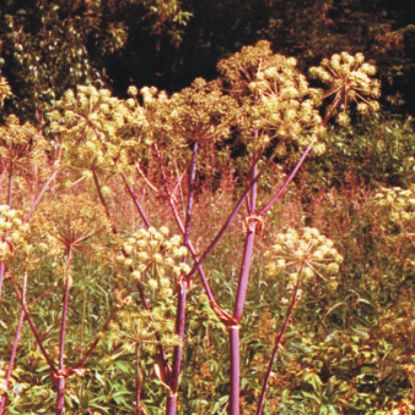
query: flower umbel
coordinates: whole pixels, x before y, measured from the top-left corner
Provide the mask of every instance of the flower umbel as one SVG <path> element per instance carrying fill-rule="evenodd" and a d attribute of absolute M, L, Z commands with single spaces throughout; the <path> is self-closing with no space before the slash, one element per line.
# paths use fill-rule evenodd
<path fill-rule="evenodd" d="M 376 67 L 366 62 L 363 54 L 359 53 L 351 55 L 345 51 L 339 54 L 335 54 L 329 59 L 323 59 L 320 66 L 310 68 L 309 72 L 312 77 L 319 80 L 328 87 L 328 91 L 325 93 L 324 98 L 330 98 L 332 102 L 329 110 L 331 110 L 339 108 L 338 122 L 343 125 L 347 125 L 350 120 L 347 112 L 351 103 L 355 103 L 357 111 L 361 114 L 365 114 L 378 111 L 380 107 L 378 102 L 381 92 L 381 85 L 379 80 L 372 78 L 376 73 Z"/>
<path fill-rule="evenodd" d="M 65 153 L 64 157 L 69 160 L 71 165 L 82 169 L 105 170 L 112 170 L 117 167 L 122 168 L 129 164 L 131 160 L 139 157 L 150 142 L 146 133 L 147 127 L 147 122 L 142 108 L 135 99 L 122 100 L 112 96 L 110 91 L 106 89 L 97 89 L 92 86 L 78 86 L 76 91 L 68 90 L 56 105 L 54 110 L 47 115 L 50 121 L 50 132 L 62 139 L 62 145 Z"/>
<path fill-rule="evenodd" d="M 339 271 L 339 265 L 343 262 L 343 257 L 339 254 L 332 241 L 323 235 L 315 228 L 306 227 L 300 231 L 291 228 L 277 236 L 270 250 L 265 253 L 267 264 L 267 271 L 272 276 L 276 275 L 283 271 L 291 272 L 295 280 L 300 269 L 305 280 L 317 275 L 325 279 L 324 275 L 335 276 Z"/>
<path fill-rule="evenodd" d="M 4 204 L 0 206 L 0 262 L 6 262 L 13 256 L 17 248 L 22 247 L 25 243 L 29 225 L 23 222 L 23 212 L 19 210 L 13 209 Z"/>
<path fill-rule="evenodd" d="M 230 57 L 219 62 L 218 69 L 222 74 L 224 85 L 228 87 L 230 95 L 234 97 L 240 107 L 238 119 L 238 127 L 248 147 L 254 151 L 260 150 L 271 142 L 278 144 L 294 143 L 301 146 L 309 144 L 325 132 L 320 115 L 316 108 L 320 101 L 320 91 L 310 87 L 306 78 L 297 68 L 297 62 L 295 58 L 273 53 L 270 42 L 260 41 L 254 46 L 246 46 Z"/>
<path fill-rule="evenodd" d="M 182 245 L 182 238 L 178 235 L 169 236 L 169 229 L 165 226 L 158 228 L 151 227 L 147 229 L 143 228 L 127 237 L 122 247 L 125 255 L 120 255 L 118 259 L 124 265 L 132 270 L 132 278 L 142 281 L 147 273 L 157 277 L 159 284 L 171 274 L 177 278 L 181 275 L 190 272 L 190 267 L 182 260 L 187 254 L 187 248 Z"/>

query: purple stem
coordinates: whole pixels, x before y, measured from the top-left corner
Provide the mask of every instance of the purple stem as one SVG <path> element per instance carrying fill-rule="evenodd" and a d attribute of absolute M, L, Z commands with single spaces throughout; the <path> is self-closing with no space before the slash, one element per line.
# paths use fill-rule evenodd
<path fill-rule="evenodd" d="M 216 314 L 221 322 L 227 325 L 230 323 L 234 323 L 232 316 L 230 315 L 218 305 L 208 281 L 208 279 L 200 262 L 196 251 L 190 240 L 188 239 L 187 247 L 196 265 L 198 271 L 201 277 L 203 287 L 205 291 L 212 309 Z M 167 178 L 162 164 L 160 155 L 158 154 L 160 162 L 160 169 L 164 187 L 167 195 L 169 204 L 177 225 L 183 236 L 185 232 L 185 227 L 175 206 L 171 192 L 168 186 Z M 187 277 L 188 279 L 191 275 L 190 273 Z"/>
<path fill-rule="evenodd" d="M 256 220 L 248 221 L 243 256 L 236 298 L 233 316 L 237 323 L 229 328 L 231 360 L 231 372 L 230 376 L 231 380 L 230 401 L 230 415 L 240 415 L 240 348 L 239 323 L 242 317 L 247 293 L 250 273 L 252 263 L 256 226 Z M 257 184 L 255 183 L 252 187 L 250 197 L 249 212 L 250 216 L 255 215 L 257 191 Z M 257 162 L 255 161 L 251 174 L 253 179 L 257 171 Z"/>
<path fill-rule="evenodd" d="M 53 173 L 46 182 L 45 182 L 40 191 L 33 202 L 28 212 L 24 218 L 23 222 L 25 223 L 29 220 L 43 196 L 49 188 L 49 187 L 52 182 L 56 177 L 58 174 L 59 170 L 55 170 Z"/>
<path fill-rule="evenodd" d="M 240 415 L 240 346 L 239 329 L 239 325 L 229 327 L 230 344 L 231 366 L 231 381 L 230 408 L 229 415 Z"/>
<path fill-rule="evenodd" d="M 166 414 L 169 414 L 176 413 L 177 407 L 177 394 L 171 393 L 171 394 L 168 398 L 166 406 Z"/>
<path fill-rule="evenodd" d="M 16 358 L 17 354 L 18 347 L 21 335 L 22 328 L 25 317 L 24 311 L 22 306 L 20 314 L 15 336 L 13 344 L 10 358 L 9 363 L 5 377 L 5 382 L 6 390 L 8 389 Z M 27 301 L 26 300 L 27 276 L 27 272 L 25 272 L 23 279 L 22 292 L 21 297 L 23 302 Z M 6 408 L 7 400 L 7 392 L 5 392 L 0 400 L 0 415 L 3 415 L 4 409 Z"/>
<path fill-rule="evenodd" d="M 247 230 L 242 263 L 234 311 L 233 316 L 239 322 L 242 317 L 248 286 L 250 271 L 252 262 L 256 225 L 256 220 L 248 221 L 247 226 Z M 255 214 L 257 191 L 257 184 L 254 184 L 251 190 L 251 194 L 249 210 L 250 216 Z M 251 173 L 254 177 L 256 174 L 256 165 Z"/>
<path fill-rule="evenodd" d="M 52 373 L 56 372 L 56 368 L 51 358 L 46 350 L 44 346 L 40 335 L 36 328 L 30 313 L 26 305 L 21 296 L 16 283 L 12 275 L 12 282 L 15 293 L 18 299 L 21 304 L 25 314 L 25 316 L 28 322 L 32 332 L 35 338 L 37 346 L 38 346 L 40 351 L 44 357 L 52 372 Z"/>
<path fill-rule="evenodd" d="M 71 286 L 72 282 L 71 272 L 72 256 L 72 246 L 70 246 L 68 251 L 66 264 L 65 287 L 63 299 L 63 305 L 61 321 L 60 339 L 59 350 L 59 361 L 58 370 L 61 372 L 59 378 L 58 383 L 57 400 L 56 415 L 63 415 L 65 411 L 65 390 L 66 378 L 62 372 L 64 369 L 64 353 L 66 330 L 66 326 L 69 303 L 70 291 Z"/>
<path fill-rule="evenodd" d="M 250 182 L 229 215 L 227 219 L 203 253 L 195 263 L 192 268 L 188 275 L 191 276 L 195 272 L 199 265 L 201 265 L 220 240 L 228 228 L 235 218 L 243 204 L 247 196 L 251 191 L 265 171 L 268 164 L 272 159 L 271 157 L 264 167 L 259 173 L 255 175 L 251 175 L 252 177 Z M 255 165 L 257 163 L 258 159 L 257 158 L 254 162 Z M 254 170 L 252 168 L 251 172 Z"/>
<path fill-rule="evenodd" d="M 151 225 L 138 198 L 137 197 L 134 193 L 125 175 L 122 172 L 121 176 L 125 184 L 127 190 L 129 194 L 132 199 L 135 206 L 146 227 L 150 227 Z"/>
<path fill-rule="evenodd" d="M 297 297 L 298 291 L 301 285 L 301 277 L 302 269 L 300 269 L 297 282 L 292 294 L 290 304 L 287 310 L 284 321 L 279 333 L 276 337 L 270 360 L 268 364 L 260 397 L 257 408 L 256 415 L 261 415 L 263 411 L 265 402 L 266 394 L 268 389 L 269 379 L 271 375 L 273 365 L 274 365 L 277 354 L 281 345 L 295 306 L 297 301 Z"/>
<path fill-rule="evenodd" d="M 190 229 L 191 223 L 191 217 L 193 205 L 194 195 L 194 185 L 196 174 L 197 153 L 198 147 L 198 143 L 194 141 L 193 146 L 192 163 L 191 163 L 188 181 L 188 196 L 186 214 L 185 227 L 185 231 L 183 236 L 185 245 L 189 240 Z"/>
<path fill-rule="evenodd" d="M 306 149 L 290 174 L 281 186 L 277 191 L 260 211 L 257 215 L 261 216 L 267 213 L 268 211 L 273 205 L 281 196 L 294 178 L 303 164 L 313 147 L 313 143 L 310 143 Z"/>
<path fill-rule="evenodd" d="M 178 390 L 180 370 L 183 356 L 183 345 L 185 330 L 186 304 L 187 286 L 187 282 L 182 280 L 179 284 L 178 300 L 176 316 L 176 334 L 179 340 L 179 344 L 174 349 L 173 363 L 171 381 L 169 385 L 170 389 L 170 394 L 167 400 L 166 411 L 166 415 L 177 415 Z"/>
<path fill-rule="evenodd" d="M 168 397 L 166 409 L 166 415 L 176 415 L 177 410 L 179 379 L 181 369 L 181 365 L 183 357 L 183 345 L 185 333 L 186 311 L 187 281 L 182 277 L 178 285 L 178 299 L 176 315 L 176 334 L 179 340 L 179 344 L 174 347 L 172 371 L 172 377 L 170 385 L 170 396 Z M 193 142 L 193 146 L 192 161 L 189 172 L 188 181 L 188 193 L 186 214 L 184 236 L 183 234 L 184 243 L 188 245 L 194 194 L 194 183 L 196 175 L 197 155 L 198 146 L 197 142 Z"/>
<path fill-rule="evenodd" d="M 136 357 L 135 378 L 136 393 L 135 410 L 134 415 L 141 415 L 142 413 L 141 404 L 142 382 L 142 378 L 140 366 L 140 355 L 139 348 L 140 348 L 139 344 L 136 344 Z"/>

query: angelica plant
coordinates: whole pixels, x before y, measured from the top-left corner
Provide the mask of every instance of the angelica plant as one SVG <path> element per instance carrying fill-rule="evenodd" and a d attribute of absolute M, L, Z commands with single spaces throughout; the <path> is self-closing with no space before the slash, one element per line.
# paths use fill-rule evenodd
<path fill-rule="evenodd" d="M 52 378 L 56 383 L 57 391 L 56 414 L 60 415 L 65 412 L 65 387 L 67 378 L 78 370 L 78 364 L 71 366 L 65 363 L 65 347 L 68 313 L 70 302 L 70 291 L 74 282 L 73 271 L 74 254 L 81 249 L 82 253 L 97 256 L 102 260 L 105 249 L 111 251 L 111 247 L 106 245 L 102 240 L 96 241 L 98 235 L 102 238 L 111 234 L 111 226 L 102 207 L 91 201 L 87 200 L 84 196 L 64 195 L 52 203 L 43 206 L 36 214 L 33 224 L 33 234 L 38 244 L 38 248 L 45 255 L 55 259 L 57 266 L 57 271 L 63 273 L 64 290 L 62 304 L 62 311 L 59 336 L 59 347 L 58 364 L 56 365 L 44 346 L 35 324 L 27 307 L 22 304 L 37 343 L 52 373 Z M 62 262 L 62 267 L 58 266 Z M 85 360 L 84 356 L 81 361 Z"/>
<path fill-rule="evenodd" d="M 146 227 L 126 239 L 119 260 L 131 273 L 144 308 L 137 320 L 159 311 L 160 295 L 175 299 L 176 311 L 175 340 L 172 364 L 168 362 L 164 351 L 165 331 L 172 334 L 170 329 L 159 325 L 162 319 L 155 318 L 146 336 L 154 335 L 159 377 L 168 389 L 166 415 L 177 414 L 179 376 L 181 371 L 186 321 L 186 296 L 195 272 L 200 274 L 202 284 L 214 313 L 228 330 L 230 347 L 230 415 L 240 415 L 240 325 L 243 318 L 253 260 L 255 240 L 266 224 L 266 215 L 285 192 L 310 154 L 323 155 L 325 148 L 320 141 L 332 119 L 337 118 L 344 124 L 352 106 L 361 114 L 377 110 L 380 85 L 373 77 L 376 69 L 359 54 L 353 56 L 343 53 L 323 61 L 320 67 L 311 70 L 312 75 L 323 83 L 324 88 L 315 88 L 299 70 L 296 59 L 273 53 L 269 42 L 261 41 L 222 60 L 218 63 L 219 78 L 213 81 L 195 80 L 191 86 L 171 95 L 152 87 L 129 87 L 129 100 L 122 100 L 112 97 L 109 91 L 83 86 L 66 93 L 48 116 L 50 131 L 57 137 L 63 152 L 64 164 L 81 171 L 88 170 L 92 176 L 107 218 L 112 224 L 114 234 L 121 235 L 99 178 L 120 173 L 137 210 Z M 245 188 L 227 219 L 203 251 L 199 253 L 190 235 L 198 175 L 209 170 L 204 168 L 211 153 L 219 154 L 231 139 L 242 147 L 239 167 L 247 178 Z M 244 206 L 247 210 L 241 217 L 244 227 L 245 239 L 233 311 L 228 311 L 218 303 L 202 265 Z M 169 240 L 162 230 L 153 227 L 130 183 L 132 168 L 145 159 L 149 164 L 154 153 L 157 158 L 165 195 L 182 239 L 178 247 L 178 238 Z M 282 258 L 289 251 L 274 252 L 282 272 L 299 258 L 302 264 L 301 278 L 292 277 L 293 291 L 300 280 L 324 274 L 327 266 L 333 274 L 338 268 L 340 257 L 330 258 L 329 243 L 308 230 L 304 235 L 296 235 L 302 241 L 297 250 L 303 254 L 288 261 Z M 294 166 L 262 205 L 258 181 L 276 159 L 287 160 Z M 182 192 L 182 208 L 178 207 L 177 190 L 182 190 L 181 179 L 171 183 L 171 172 L 187 178 L 187 191 Z M 140 325 L 131 330 L 138 346 Z M 322 104 L 327 102 L 327 112 L 321 110 Z"/>
<path fill-rule="evenodd" d="M 285 232 L 277 235 L 272 246 L 264 255 L 268 275 L 272 278 L 279 278 L 283 273 L 288 273 L 288 288 L 292 291 L 291 300 L 289 304 L 281 327 L 274 341 L 274 345 L 268 365 L 256 412 L 256 415 L 261 415 L 263 412 L 269 380 L 277 355 L 297 303 L 301 298 L 303 285 L 309 283 L 312 279 L 320 278 L 322 282 L 327 282 L 327 277 L 333 280 L 337 277 L 343 258 L 334 246 L 334 242 L 323 235 L 315 228 L 306 227 L 300 231 L 290 228 Z"/>
<path fill-rule="evenodd" d="M 216 144 L 221 143 L 229 136 L 234 115 L 234 100 L 222 91 L 220 80 L 208 82 L 202 79 L 196 79 L 190 86 L 174 94 L 170 97 L 154 88 L 141 88 L 140 95 L 145 113 L 148 118 L 154 140 L 158 145 L 153 147 L 158 158 L 163 183 L 174 218 L 183 236 L 183 243 L 188 247 L 191 254 L 195 260 L 195 250 L 189 239 L 190 232 L 195 182 L 198 172 L 202 171 L 210 173 L 207 159 Z M 178 294 L 176 316 L 176 334 L 181 342 L 174 349 L 172 366 L 173 370 L 167 381 L 169 396 L 166 408 L 167 414 L 171 415 L 177 412 L 179 378 L 183 354 L 183 346 L 186 318 L 186 299 L 191 280 L 182 278 L 177 281 L 175 288 Z M 187 198 L 184 219 L 180 215 L 170 190 L 165 168 L 183 168 L 183 163 L 191 156 L 189 167 L 184 169 L 188 171 L 187 190 Z M 124 176 L 128 190 L 140 215 L 147 227 L 151 226 L 139 202 Z M 210 293 L 210 288 L 204 271 L 200 268 L 203 284 Z M 133 96 L 138 96 L 138 91 L 131 87 L 130 92 Z M 183 255 L 183 266 L 187 265 L 186 251 Z M 214 297 L 209 298 L 214 307 L 216 303 Z M 185 152 L 190 147 L 192 152 Z"/>
<path fill-rule="evenodd" d="M 27 176 L 30 169 L 40 165 L 45 156 L 45 152 L 49 147 L 48 143 L 38 129 L 28 122 L 23 123 L 14 115 L 9 115 L 5 120 L 5 124 L 0 126 L 0 161 L 3 166 L 7 166 L 8 181 L 7 192 L 7 202 L 10 206 L 12 202 L 13 186 L 13 180 L 19 178 Z"/>
<path fill-rule="evenodd" d="M 231 358 L 230 415 L 240 415 L 240 348 L 239 325 L 242 318 L 248 289 L 250 272 L 253 258 L 255 235 L 262 226 L 264 216 L 281 197 L 312 150 L 318 154 L 324 153 L 324 146 L 319 144 L 318 140 L 324 133 L 330 119 L 338 115 L 339 110 L 347 112 L 353 95 L 361 86 L 360 82 L 352 84 L 353 88 L 346 88 L 341 95 L 344 99 L 332 98 L 330 109 L 323 119 L 319 113 L 318 107 L 324 97 L 324 92 L 311 87 L 304 76 L 297 70 L 295 59 L 273 54 L 269 42 L 261 41 L 257 45 L 245 47 L 239 52 L 220 62 L 218 67 L 225 90 L 236 101 L 234 125 L 237 129 L 250 156 L 249 184 L 226 221 L 212 241 L 201 255 L 197 253 L 189 240 L 187 245 L 195 262 L 191 270 L 190 276 L 198 269 L 212 308 L 229 331 Z M 219 241 L 245 202 L 247 207 L 246 221 L 246 237 L 233 314 L 229 313 L 217 304 L 213 293 L 203 273 L 202 263 Z M 258 181 L 264 171 L 264 167 L 258 172 L 259 161 L 268 153 L 284 153 L 291 148 L 302 151 L 302 155 L 290 173 L 268 201 L 260 209 L 257 205 Z M 167 191 L 176 220 L 181 231 L 185 235 L 185 227 L 173 205 L 171 192 Z M 367 90 L 359 91 L 359 96 L 366 96 Z M 376 96 L 377 92 L 373 94 L 369 91 L 368 96 Z M 376 80 L 374 87 L 379 86 Z M 348 79 L 354 74 L 349 74 Z"/>
<path fill-rule="evenodd" d="M 123 319 L 121 314 L 118 321 L 124 336 L 145 351 L 150 352 L 148 345 L 159 349 L 159 359 L 156 365 L 156 373 L 169 392 L 169 396 L 166 412 L 175 410 L 177 403 L 177 395 L 178 377 L 175 371 L 175 364 L 177 357 L 173 359 L 172 369 L 167 363 L 165 347 L 173 346 L 175 357 L 178 349 L 182 350 L 184 333 L 176 328 L 174 316 L 174 294 L 176 290 L 180 291 L 184 278 L 191 268 L 183 260 L 187 255 L 187 249 L 182 243 L 182 237 L 178 235 L 169 236 L 169 230 L 165 225 L 157 229 L 153 227 L 143 228 L 126 237 L 122 246 L 123 254 L 118 257 L 118 261 L 129 270 L 132 279 L 137 283 L 145 287 L 153 307 L 138 311 L 133 309 L 133 320 L 131 317 Z M 177 320 L 183 319 L 179 326 L 184 328 L 184 316 L 179 313 L 175 316 Z M 136 406 L 141 406 L 137 399 Z"/>

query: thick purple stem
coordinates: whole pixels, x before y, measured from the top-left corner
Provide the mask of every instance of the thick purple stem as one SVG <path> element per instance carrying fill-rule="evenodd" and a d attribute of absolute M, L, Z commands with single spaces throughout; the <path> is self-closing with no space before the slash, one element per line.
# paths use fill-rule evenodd
<path fill-rule="evenodd" d="M 121 173 L 121 176 L 125 184 L 127 190 L 130 196 L 131 197 L 136 208 L 145 225 L 147 228 L 151 226 L 150 222 L 147 217 L 141 204 L 138 198 L 135 194 L 125 175 Z"/>
<path fill-rule="evenodd" d="M 275 342 L 265 376 L 263 385 L 256 413 L 256 415 L 261 415 L 263 411 L 265 402 L 266 395 L 268 388 L 269 380 L 276 357 L 283 340 L 284 336 L 296 304 L 297 300 L 298 291 L 301 285 L 301 278 L 302 268 L 300 270 L 296 285 L 293 291 L 289 307 L 288 307 L 284 321 L 279 333 L 278 334 L 275 339 Z"/>
<path fill-rule="evenodd" d="M 230 369 L 231 373 L 230 376 L 231 382 L 230 389 L 231 387 L 230 400 L 230 406 L 229 415 L 240 415 L 240 346 L 239 329 L 239 325 L 229 327 L 230 347 L 231 365 Z"/>
<path fill-rule="evenodd" d="M 61 321 L 60 337 L 59 352 L 59 360 L 58 369 L 60 373 L 59 375 L 57 397 L 57 404 L 56 415 L 63 415 L 65 411 L 65 389 L 66 377 L 62 372 L 64 369 L 64 353 L 66 330 L 66 326 L 68 311 L 70 294 L 70 290 L 72 283 L 71 269 L 72 259 L 72 247 L 69 247 L 66 264 L 65 286 L 63 300 L 63 305 Z"/>
<path fill-rule="evenodd" d="M 247 220 L 247 230 L 242 263 L 234 311 L 233 316 L 239 322 L 242 316 L 245 303 L 252 261 L 256 226 L 256 220 Z M 255 215 L 257 190 L 257 186 L 255 183 L 251 190 L 251 194 L 249 210 L 249 215 Z M 256 176 L 256 165 L 252 171 L 252 175 Z"/>
<path fill-rule="evenodd" d="M 179 380 L 183 355 L 183 345 L 185 333 L 186 311 L 187 281 L 183 278 L 179 281 L 178 288 L 178 300 L 176 314 L 176 334 L 179 340 L 179 344 L 174 349 L 173 356 L 172 375 L 170 387 L 170 396 L 168 397 L 166 409 L 166 415 L 176 415 L 177 411 L 178 394 Z M 197 155 L 198 145 L 195 141 L 193 145 L 192 162 L 189 170 L 188 183 L 188 193 L 186 214 L 184 236 L 183 234 L 184 243 L 188 245 L 194 194 L 194 183 L 196 175 Z"/>
<path fill-rule="evenodd" d="M 170 388 L 170 394 L 167 401 L 166 410 L 166 415 L 176 415 L 177 413 L 179 379 L 183 354 L 183 345 L 185 330 L 186 305 L 187 285 L 186 281 L 181 281 L 179 285 L 178 299 L 176 319 L 176 334 L 179 340 L 179 345 L 175 346 L 174 350 L 171 382 L 169 386 Z"/>
<path fill-rule="evenodd" d="M 193 146 L 192 162 L 190 168 L 188 182 L 188 196 L 186 214 L 184 238 L 184 243 L 187 244 L 189 240 L 190 229 L 191 223 L 191 218 L 193 205 L 194 195 L 194 185 L 196 174 L 197 153 L 198 147 L 198 143 L 194 141 Z"/>
<path fill-rule="evenodd" d="M 175 394 L 171 393 L 171 394 L 168 398 L 166 406 L 166 414 L 171 414 L 176 413 L 177 407 L 177 401 L 178 399 L 177 394 Z"/>
<path fill-rule="evenodd" d="M 25 317 L 23 306 L 20 313 L 20 314 L 15 336 L 13 344 L 10 358 L 9 363 L 5 377 L 5 382 L 6 390 L 8 389 L 16 358 L 17 354 L 18 347 L 21 335 L 21 332 Z M 22 292 L 21 297 L 23 302 L 27 301 L 26 300 L 27 276 L 27 271 L 23 278 Z M 7 392 L 5 392 L 0 400 L 0 415 L 2 415 L 6 407 L 7 401 Z"/>
<path fill-rule="evenodd" d="M 247 227 L 245 243 L 241 268 L 233 317 L 238 324 L 229 328 L 231 351 L 231 371 L 230 410 L 230 415 L 240 415 L 240 350 L 239 323 L 242 317 L 247 294 L 250 272 L 252 263 L 256 226 L 256 220 L 251 220 L 247 219 Z M 250 216 L 255 215 L 257 191 L 257 184 L 253 184 L 250 195 L 249 212 Z M 256 176 L 257 167 L 255 162 L 251 173 L 253 178 Z"/>

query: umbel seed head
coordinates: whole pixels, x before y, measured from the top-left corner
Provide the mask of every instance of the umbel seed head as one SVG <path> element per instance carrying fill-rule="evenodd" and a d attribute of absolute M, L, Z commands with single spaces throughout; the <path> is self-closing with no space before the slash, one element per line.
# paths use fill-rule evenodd
<path fill-rule="evenodd" d="M 27 233 L 29 229 L 29 225 L 23 222 L 23 211 L 12 209 L 8 205 L 4 204 L 0 206 L 0 262 L 6 262 L 11 259 L 18 249 L 22 247 L 26 242 Z"/>

